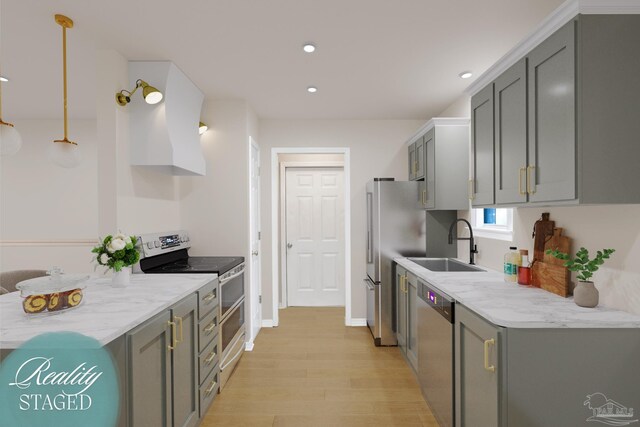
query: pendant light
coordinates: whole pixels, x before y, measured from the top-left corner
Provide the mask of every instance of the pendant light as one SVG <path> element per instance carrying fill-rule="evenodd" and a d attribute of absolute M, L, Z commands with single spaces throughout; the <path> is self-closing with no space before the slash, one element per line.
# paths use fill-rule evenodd
<path fill-rule="evenodd" d="M 55 14 L 55 22 L 62 27 L 63 53 L 63 97 L 64 119 L 64 137 L 60 140 L 54 140 L 49 152 L 51 160 L 56 164 L 62 167 L 71 168 L 78 166 L 81 160 L 80 154 L 76 143 L 68 139 L 68 124 L 67 101 L 67 77 L 66 44 L 66 30 L 73 27 L 73 20 L 63 15 Z"/>
<path fill-rule="evenodd" d="M 21 148 L 22 142 L 21 136 L 15 128 L 13 124 L 6 122 L 2 120 L 2 102 L 1 98 L 2 90 L 2 83 L 0 83 L 0 156 L 9 156 L 15 154 Z M 9 81 L 6 79 L 1 79 L 2 82 Z"/>

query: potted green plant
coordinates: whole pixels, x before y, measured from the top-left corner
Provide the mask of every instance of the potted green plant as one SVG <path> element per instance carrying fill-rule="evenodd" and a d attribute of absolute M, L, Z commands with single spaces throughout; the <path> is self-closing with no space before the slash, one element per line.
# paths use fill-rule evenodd
<path fill-rule="evenodd" d="M 137 248 L 137 240 L 135 236 L 129 236 L 119 233 L 114 236 L 110 235 L 100 240 L 100 244 L 92 249 L 92 252 L 96 254 L 95 260 L 98 265 L 105 266 L 109 270 L 113 270 L 112 282 L 114 286 L 126 286 L 130 281 L 130 267 L 138 262 L 141 257 Z"/>
<path fill-rule="evenodd" d="M 588 250 L 582 247 L 576 253 L 573 260 L 570 255 L 561 251 L 548 249 L 546 253 L 564 261 L 564 266 L 573 272 L 577 272 L 578 283 L 574 289 L 574 302 L 578 305 L 584 307 L 593 307 L 597 306 L 599 299 L 599 292 L 595 287 L 593 282 L 589 280 L 598 269 L 615 251 L 615 249 L 605 249 L 597 251 L 596 256 L 590 260 Z"/>

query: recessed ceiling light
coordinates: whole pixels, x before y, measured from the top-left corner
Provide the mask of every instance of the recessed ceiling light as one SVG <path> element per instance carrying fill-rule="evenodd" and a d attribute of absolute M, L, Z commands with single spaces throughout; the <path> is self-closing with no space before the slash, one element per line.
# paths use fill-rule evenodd
<path fill-rule="evenodd" d="M 308 92 L 311 93 L 316 93 L 317 91 L 317 87 L 313 86 L 309 86 L 307 89 Z"/>
<path fill-rule="evenodd" d="M 460 72 L 459 77 L 463 79 L 467 79 L 473 76 L 472 72 L 468 71 L 465 71 L 461 73 Z"/>
<path fill-rule="evenodd" d="M 314 45 L 310 43 L 307 43 L 303 45 L 303 48 L 304 52 L 309 53 L 311 53 L 315 51 L 316 49 L 315 45 Z"/>
<path fill-rule="evenodd" d="M 3 76 L 0 76 L 0 81 L 4 82 L 8 82 L 9 80 L 9 79 Z"/>

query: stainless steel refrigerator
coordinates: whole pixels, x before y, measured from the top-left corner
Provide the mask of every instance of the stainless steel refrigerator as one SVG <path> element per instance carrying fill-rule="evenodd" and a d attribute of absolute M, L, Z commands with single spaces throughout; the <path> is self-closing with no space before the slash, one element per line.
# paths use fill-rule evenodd
<path fill-rule="evenodd" d="M 456 257 L 456 244 L 449 245 L 447 239 L 449 225 L 456 217 L 456 211 L 425 211 L 420 202 L 421 183 L 416 181 L 396 181 L 392 178 L 376 178 L 367 183 L 366 191 L 367 217 L 367 252 L 366 256 L 367 276 L 365 283 L 367 290 L 367 322 L 377 346 L 397 346 L 396 331 L 396 310 L 393 259 L 397 257 Z"/>

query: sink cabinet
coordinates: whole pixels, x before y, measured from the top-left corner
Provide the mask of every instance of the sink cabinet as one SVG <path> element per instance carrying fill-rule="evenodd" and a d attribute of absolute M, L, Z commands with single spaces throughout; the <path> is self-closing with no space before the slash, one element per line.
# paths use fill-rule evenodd
<path fill-rule="evenodd" d="M 415 372 L 417 372 L 418 360 L 417 321 L 418 280 L 416 276 L 401 267 L 396 265 L 397 325 L 396 335 L 397 334 L 398 345 Z"/>
<path fill-rule="evenodd" d="M 396 305 L 396 334 L 398 346 L 403 353 L 406 354 L 407 330 L 407 323 L 408 319 L 407 314 L 407 295 L 404 290 L 404 286 L 407 275 L 408 275 L 406 270 L 398 265 L 396 265 L 395 283 Z"/>
<path fill-rule="evenodd" d="M 468 208 L 468 187 L 467 182 L 469 154 L 469 120 L 453 118 L 434 118 L 424 125 L 409 142 L 408 148 L 409 158 L 409 179 L 421 181 L 418 204 L 421 209 L 436 210 L 455 210 Z"/>
<path fill-rule="evenodd" d="M 485 427 L 533 427 L 585 425 L 594 412 L 583 404 L 592 394 L 601 393 L 627 407 L 631 407 L 640 400 L 640 371 L 633 368 L 640 357 L 640 329 L 630 328 L 514 328 L 495 325 L 461 304 L 455 304 L 455 426 L 470 427 L 481 425 Z"/>
<path fill-rule="evenodd" d="M 489 83 L 475 91 L 471 99 L 472 139 L 471 201 L 474 207 L 579 204 L 640 203 L 640 189 L 636 184 L 640 179 L 640 171 L 635 164 L 640 152 L 637 136 L 640 132 L 640 122 L 630 115 L 630 111 L 637 109 L 637 95 L 640 91 L 640 80 L 633 78 L 640 66 L 637 41 L 640 37 L 640 15 L 577 15 L 529 51 L 526 55 Z"/>

